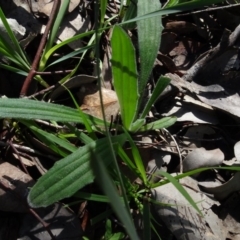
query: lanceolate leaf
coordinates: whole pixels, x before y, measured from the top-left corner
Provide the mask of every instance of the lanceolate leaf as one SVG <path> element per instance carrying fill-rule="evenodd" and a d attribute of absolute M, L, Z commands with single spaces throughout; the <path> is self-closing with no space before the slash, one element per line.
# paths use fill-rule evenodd
<path fill-rule="evenodd" d="M 83 123 L 82 118 L 81 118 L 78 110 L 68 107 L 56 104 L 26 99 L 16 99 L 2 98 L 0 101 L 0 118 L 31 119 L 35 119 L 52 120 L 62 122 L 72 122 Z M 103 125 L 103 121 L 89 115 L 85 114 L 88 121 L 93 125 Z"/>
<path fill-rule="evenodd" d="M 166 128 L 174 124 L 177 120 L 177 118 L 175 117 L 165 117 L 161 119 L 145 125 L 139 129 L 139 132 L 147 131 L 151 130 L 158 129 Z"/>
<path fill-rule="evenodd" d="M 64 158 L 55 164 L 46 174 L 41 177 L 31 190 L 28 197 L 28 202 L 31 207 L 45 207 L 51 204 L 64 198 L 72 196 L 76 192 L 80 189 L 94 180 L 94 177 L 90 165 L 90 161 L 93 154 L 100 156 L 102 161 L 108 165 L 111 161 L 111 157 L 109 157 L 109 149 L 108 140 L 105 138 L 90 143 L 78 149 L 78 150 Z M 125 142 L 125 134 L 123 134 L 112 138 L 113 145 L 116 142 L 122 144 Z"/>
<path fill-rule="evenodd" d="M 140 66 L 139 87 L 139 91 L 140 97 L 143 92 L 145 88 L 152 70 L 154 63 L 156 57 L 160 46 L 161 35 L 163 28 L 161 21 L 161 16 L 159 15 L 158 17 L 141 20 L 137 22 L 138 36 L 139 47 L 140 61 Z M 159 0 L 138 0 L 137 13 L 138 17 L 160 9 L 161 7 Z"/>
<path fill-rule="evenodd" d="M 121 27 L 115 26 L 112 33 L 111 43 L 112 49 L 112 68 L 114 80 L 114 84 L 115 90 L 117 94 L 120 106 L 121 115 L 124 127 L 129 131 L 131 124 L 134 120 L 138 103 L 138 92 L 137 73 L 135 55 L 135 50 L 131 41 L 127 34 Z"/>

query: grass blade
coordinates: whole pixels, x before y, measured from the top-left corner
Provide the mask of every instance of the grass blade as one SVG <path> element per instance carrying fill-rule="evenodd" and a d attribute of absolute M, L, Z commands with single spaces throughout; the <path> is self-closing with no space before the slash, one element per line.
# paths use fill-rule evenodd
<path fill-rule="evenodd" d="M 21 75 L 26 76 L 28 75 L 28 73 L 22 70 L 8 65 L 0 63 L 0 67 L 7 70 L 14 72 Z"/>
<path fill-rule="evenodd" d="M 55 61 L 48 65 L 45 69 L 45 70 L 49 67 L 54 65 L 58 63 L 73 57 L 80 54 L 81 53 L 94 47 L 94 45 L 89 45 L 91 46 L 87 46 L 75 51 L 71 52 L 72 53 L 67 54 Z"/>
<path fill-rule="evenodd" d="M 131 213 L 126 210 L 126 206 L 124 206 L 123 202 L 118 193 L 117 192 L 116 188 L 113 183 L 101 159 L 97 157 L 93 158 L 92 159 L 92 167 L 98 183 L 108 198 L 113 209 L 122 223 L 123 223 L 128 234 L 131 240 L 138 240 L 139 238 L 136 231 L 135 227 L 131 218 Z"/>
<path fill-rule="evenodd" d="M 170 82 L 171 80 L 169 78 L 161 76 L 158 81 L 153 91 L 151 96 L 148 101 L 142 113 L 141 114 L 140 118 L 145 118 L 146 116 L 149 112 L 152 106 L 158 98 L 159 96 L 166 87 Z"/>
<path fill-rule="evenodd" d="M 57 33 L 59 29 L 61 23 L 67 9 L 70 2 L 70 0 L 63 0 L 65 1 L 61 1 L 61 4 L 57 15 L 52 28 L 50 34 L 49 38 L 46 44 L 46 46 L 45 48 L 47 52 L 53 45 L 56 38 Z"/>
<path fill-rule="evenodd" d="M 133 157 L 141 179 L 146 186 L 147 184 L 147 180 L 146 171 L 140 154 L 137 147 L 131 137 L 129 133 L 124 129 L 123 129 L 125 133 L 130 144 Z"/>
<path fill-rule="evenodd" d="M 126 33 L 121 27 L 115 26 L 112 33 L 111 43 L 112 47 L 112 68 L 114 80 L 114 84 L 115 90 L 117 94 L 120 106 L 121 115 L 124 127 L 129 130 L 134 119 L 136 112 L 138 101 L 137 70 L 136 65 L 135 54 L 135 50 L 132 43 L 130 39 Z"/>
<path fill-rule="evenodd" d="M 107 2 L 109 1 L 105 0 L 101 0 L 100 3 L 101 17 L 100 15 L 101 19 L 100 22 L 103 27 L 104 24 L 104 19 L 106 11 L 107 6 Z"/>
<path fill-rule="evenodd" d="M 9 37 L 11 40 L 13 44 L 15 49 L 14 50 L 17 51 L 22 58 L 27 64 L 28 62 L 26 58 L 26 56 L 22 49 L 9 25 L 5 16 L 3 12 L 1 6 L 0 8 L 0 17 L 3 23 L 4 27 L 5 27 Z M 11 46 L 9 49 L 8 47 L 8 51 L 10 52 L 14 51 L 13 50 Z"/>
<path fill-rule="evenodd" d="M 29 128 L 36 137 L 55 152 L 63 157 L 67 156 L 68 154 L 73 152 L 77 150 L 77 147 L 76 147 L 65 139 L 62 139 L 58 137 L 51 133 L 49 133 L 41 129 L 40 128 L 35 122 L 31 121 L 21 120 L 20 122 L 22 123 Z M 58 147 L 60 146 L 61 148 Z"/>
<path fill-rule="evenodd" d="M 119 26 L 133 22 L 153 17 L 161 16 L 171 14 L 177 13 L 194 9 L 200 8 L 213 4 L 221 3 L 223 1 L 221 0 L 200 0 L 196 1 L 186 2 L 176 5 L 178 6 L 174 6 L 166 8 L 143 15 L 129 20 L 118 24 L 118 26 Z"/>
<path fill-rule="evenodd" d="M 198 207 L 191 197 L 188 193 L 183 187 L 173 176 L 168 173 L 163 171 L 159 171 L 160 174 L 168 179 L 176 188 L 183 196 L 192 206 L 202 217 L 202 214 Z"/>

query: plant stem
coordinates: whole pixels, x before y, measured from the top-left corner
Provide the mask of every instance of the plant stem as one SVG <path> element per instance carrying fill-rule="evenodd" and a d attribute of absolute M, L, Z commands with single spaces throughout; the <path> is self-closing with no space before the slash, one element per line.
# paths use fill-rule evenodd
<path fill-rule="evenodd" d="M 56 14 L 58 11 L 60 4 L 61 1 L 59 0 L 55 0 L 53 6 L 49 19 L 48 23 L 47 23 L 45 31 L 43 35 L 38 49 L 33 62 L 29 73 L 25 80 L 20 93 L 20 97 L 22 97 L 26 96 L 27 92 L 33 77 L 36 75 L 36 71 L 39 64 L 40 58 L 47 41 L 48 35 L 53 24 Z"/>

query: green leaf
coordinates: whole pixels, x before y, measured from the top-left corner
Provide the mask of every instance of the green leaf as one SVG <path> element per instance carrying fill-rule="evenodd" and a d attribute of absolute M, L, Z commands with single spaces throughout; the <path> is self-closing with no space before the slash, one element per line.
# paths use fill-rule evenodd
<path fill-rule="evenodd" d="M 135 163 L 137 169 L 139 174 L 139 176 L 145 185 L 147 185 L 147 177 L 146 172 L 141 156 L 137 147 L 130 135 L 125 129 L 123 129 L 125 133 L 130 144 L 132 153 Z M 135 172 L 136 174 L 138 173 L 136 172 Z"/>
<path fill-rule="evenodd" d="M 158 98 L 159 96 L 166 87 L 170 82 L 171 80 L 169 78 L 161 76 L 157 82 L 155 86 L 151 96 L 148 101 L 140 117 L 143 118 L 147 117 L 146 116 L 149 112 L 152 106 Z"/>
<path fill-rule="evenodd" d="M 35 122 L 27 120 L 21 120 L 20 122 L 27 126 L 40 141 L 41 141 L 47 146 L 55 152 L 63 157 L 67 156 L 70 153 L 68 152 L 73 152 L 77 150 L 77 148 L 72 144 L 65 139 L 62 139 L 58 137 L 51 133 L 49 133 L 39 128 L 39 127 Z"/>
<path fill-rule="evenodd" d="M 132 132 L 136 132 L 145 124 L 146 120 L 143 118 L 139 118 L 141 119 L 138 119 L 134 122 L 132 123 L 129 130 Z"/>
<path fill-rule="evenodd" d="M 130 4 L 127 9 L 124 15 L 122 22 L 124 22 L 128 20 L 136 17 L 137 15 L 137 0 L 132 0 L 130 3 Z M 128 24 L 124 24 L 123 27 L 125 29 L 132 29 L 136 27 L 136 23 L 130 23 Z"/>
<path fill-rule="evenodd" d="M 129 130 L 131 125 L 134 120 L 136 113 L 139 95 L 138 97 L 137 74 L 135 55 L 135 50 L 131 41 L 126 32 L 122 28 L 115 26 L 112 33 L 111 43 L 112 49 L 112 69 L 114 80 L 114 87 L 117 94 L 120 106 L 121 115 L 124 127 Z"/>
<path fill-rule="evenodd" d="M 104 19 L 106 11 L 107 6 L 107 2 L 109 1 L 106 0 L 101 0 L 100 3 L 101 17 L 101 21 L 100 22 L 102 26 L 104 23 Z"/>
<path fill-rule="evenodd" d="M 78 198 L 86 200 L 94 201 L 99 202 L 103 202 L 108 203 L 109 201 L 109 199 L 104 195 L 95 194 L 86 192 L 78 191 L 80 192 L 75 193 L 74 196 L 76 198 Z"/>
<path fill-rule="evenodd" d="M 8 44 L 10 43 L 5 42 L 6 49 L 13 57 L 15 51 L 17 53 L 21 56 L 21 58 L 28 66 L 29 64 L 26 57 L 26 56 L 21 47 L 13 32 L 10 27 L 4 14 L 1 7 L 0 8 L 0 17 L 8 35 L 11 40 L 14 47 L 14 49 Z M 3 38 L 0 40 L 3 41 Z"/>
<path fill-rule="evenodd" d="M 60 43 L 56 45 L 51 48 L 43 55 L 41 60 L 40 63 L 40 69 L 38 70 L 43 70 L 45 67 L 46 63 L 52 54 L 60 48 L 72 42 L 95 33 L 95 30 L 91 31 L 90 31 L 83 33 L 79 34 L 71 38 L 67 39 Z M 106 29 L 108 29 L 111 27 L 101 28 L 102 31 Z"/>
<path fill-rule="evenodd" d="M 55 61 L 48 65 L 44 70 L 45 70 L 49 67 L 61 62 L 69 59 L 84 52 L 85 51 L 90 49 L 94 47 L 94 45 L 89 45 L 91 46 L 87 46 L 80 49 L 72 52 L 68 54 L 67 54 Z"/>
<path fill-rule="evenodd" d="M 79 114 L 79 111 L 65 106 L 44 102 L 27 99 L 18 99 L 0 98 L 0 118 L 4 118 L 27 119 L 36 119 L 51 120 L 63 122 L 72 122 L 83 123 L 83 121 Z M 86 114 L 85 115 L 87 120 L 93 125 L 104 125 L 103 121 L 99 119 Z"/>
<path fill-rule="evenodd" d="M 169 0 L 165 7 L 169 7 L 177 5 L 179 2 L 179 0 Z"/>
<path fill-rule="evenodd" d="M 28 75 L 28 73 L 22 70 L 8 65 L 0 63 L 0 67 L 7 70 L 14 72 L 21 75 L 26 76 Z"/>
<path fill-rule="evenodd" d="M 148 18 L 137 22 L 138 36 L 140 63 L 139 87 L 139 93 L 142 99 L 142 95 L 147 83 L 153 67 L 160 45 L 161 39 L 161 35 L 163 28 L 161 20 L 161 16 L 160 15 L 154 18 Z M 137 11 L 137 15 L 138 17 L 149 13 L 153 11 L 162 9 L 159 0 L 138 0 Z"/>
<path fill-rule="evenodd" d="M 124 206 L 124 203 L 117 192 L 117 190 L 106 169 L 102 160 L 102 158 L 98 157 L 93 157 L 92 160 L 92 165 L 94 173 L 96 177 L 96 179 L 99 185 L 102 189 L 103 191 L 109 199 L 113 210 L 114 210 L 121 222 L 123 223 L 127 233 L 132 240 L 138 240 L 139 238 L 136 231 L 135 227 L 131 218 L 131 213 L 126 210 L 126 206 Z"/>
<path fill-rule="evenodd" d="M 47 42 L 45 48 L 47 52 L 53 45 L 56 38 L 57 34 L 59 30 L 60 25 L 70 2 L 70 0 L 63 0 L 65 1 L 61 1 L 61 4 L 56 16 L 54 23 L 50 32 L 49 38 Z"/>
<path fill-rule="evenodd" d="M 139 132 L 149 131 L 150 130 L 166 128 L 174 124 L 177 120 L 177 118 L 175 117 L 165 117 L 161 119 L 148 124 L 147 124 L 141 128 L 140 127 Z"/>
<path fill-rule="evenodd" d="M 51 204 L 64 198 L 72 196 L 75 193 L 80 189 L 94 180 L 94 177 L 90 165 L 90 161 L 93 155 L 99 155 L 104 163 L 108 165 L 111 161 L 111 158 L 109 158 L 109 149 L 108 140 L 104 138 L 90 143 L 80 148 L 73 153 L 64 158 L 56 163 L 46 174 L 41 177 L 31 190 L 28 197 L 28 202 L 30 206 L 36 208 L 41 207 L 45 207 Z M 120 142 L 122 145 L 125 140 L 125 134 L 123 134 L 112 138 L 113 143 Z"/>
<path fill-rule="evenodd" d="M 118 145 L 117 151 L 117 155 L 121 157 L 120 158 L 124 161 L 127 166 L 132 172 L 136 174 L 136 176 L 139 176 L 139 172 L 138 170 L 132 161 L 126 153 L 122 147 L 123 146 Z"/>

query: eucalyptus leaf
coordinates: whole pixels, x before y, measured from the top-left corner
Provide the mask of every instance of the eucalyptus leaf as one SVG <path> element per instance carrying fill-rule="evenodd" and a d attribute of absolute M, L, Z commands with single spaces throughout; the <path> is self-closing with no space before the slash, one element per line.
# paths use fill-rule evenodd
<path fill-rule="evenodd" d="M 28 198 L 28 202 L 31 207 L 35 208 L 48 206 L 53 203 L 67 197 L 70 197 L 80 189 L 94 180 L 94 176 L 90 165 L 90 161 L 93 155 L 101 156 L 101 160 L 107 165 L 113 160 L 109 156 L 109 151 L 108 139 L 104 138 L 90 143 L 80 148 L 71 154 L 59 161 L 44 175 L 37 182 L 30 191 Z M 111 138 L 113 144 L 117 142 L 119 144 L 123 144 L 125 141 L 125 133 Z"/>

